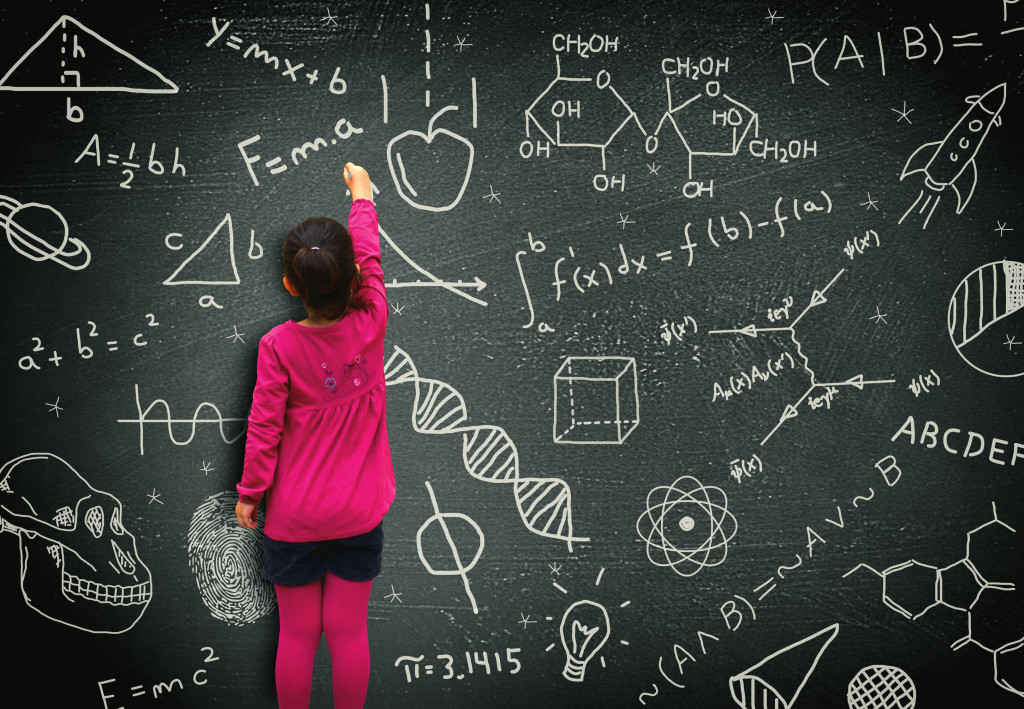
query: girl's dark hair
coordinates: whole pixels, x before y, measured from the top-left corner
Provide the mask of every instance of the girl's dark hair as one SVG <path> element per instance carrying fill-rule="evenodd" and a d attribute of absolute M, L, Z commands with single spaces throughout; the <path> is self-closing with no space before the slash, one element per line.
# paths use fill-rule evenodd
<path fill-rule="evenodd" d="M 361 310 L 367 308 L 365 303 L 355 292 L 363 286 L 360 280 L 355 289 L 350 288 L 353 278 L 357 277 L 352 239 L 346 227 L 333 219 L 323 217 L 307 218 L 288 231 L 282 249 L 285 274 L 298 291 L 307 310 L 318 317 L 332 320 L 339 317 L 349 308 Z"/>

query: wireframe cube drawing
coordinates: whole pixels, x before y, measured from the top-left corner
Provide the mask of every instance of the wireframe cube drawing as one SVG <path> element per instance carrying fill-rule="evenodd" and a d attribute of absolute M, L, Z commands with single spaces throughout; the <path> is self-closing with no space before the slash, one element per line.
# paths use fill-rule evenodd
<path fill-rule="evenodd" d="M 600 356 L 592 357 L 571 356 L 566 358 L 554 377 L 554 403 L 553 440 L 557 443 L 580 444 L 621 444 L 639 423 L 639 405 L 636 362 L 632 357 Z"/>

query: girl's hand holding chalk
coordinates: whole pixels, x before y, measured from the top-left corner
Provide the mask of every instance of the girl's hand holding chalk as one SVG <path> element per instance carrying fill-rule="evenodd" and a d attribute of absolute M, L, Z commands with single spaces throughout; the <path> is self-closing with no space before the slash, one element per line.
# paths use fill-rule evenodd
<path fill-rule="evenodd" d="M 346 183 L 351 193 L 353 201 L 362 198 L 372 201 L 371 181 L 365 169 L 353 163 L 349 162 L 344 165 L 343 175 Z"/>

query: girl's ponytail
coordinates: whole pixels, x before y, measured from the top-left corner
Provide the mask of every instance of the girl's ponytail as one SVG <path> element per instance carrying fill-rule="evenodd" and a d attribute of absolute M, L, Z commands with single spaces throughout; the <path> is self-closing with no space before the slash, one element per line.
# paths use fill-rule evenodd
<path fill-rule="evenodd" d="M 296 253 L 292 263 L 292 267 L 296 276 L 295 284 L 301 292 L 306 292 L 316 295 L 328 295 L 336 289 L 340 275 L 340 269 L 334 257 L 325 248 L 318 246 L 303 246 Z"/>
<path fill-rule="evenodd" d="M 282 249 L 285 274 L 298 291 L 308 311 L 324 319 L 334 320 L 341 316 L 348 308 L 365 309 L 366 304 L 354 294 L 361 285 L 357 280 L 356 287 L 352 287 L 353 279 L 357 279 L 358 274 L 355 264 L 352 238 L 345 226 L 330 218 L 319 217 L 307 219 L 288 231 Z"/>

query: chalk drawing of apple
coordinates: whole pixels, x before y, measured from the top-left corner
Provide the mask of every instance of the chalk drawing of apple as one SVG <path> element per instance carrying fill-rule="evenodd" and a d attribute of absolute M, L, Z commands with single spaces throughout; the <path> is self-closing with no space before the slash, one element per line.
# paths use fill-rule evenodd
<path fill-rule="evenodd" d="M 433 115 L 429 122 L 426 134 L 410 129 L 393 137 L 387 147 L 388 165 L 395 185 L 401 197 L 410 205 L 421 210 L 436 212 L 448 211 L 459 203 L 467 186 L 473 165 L 474 147 L 468 139 L 444 128 L 435 128 L 435 123 L 440 116 L 450 110 L 457 110 L 457 106 L 447 106 Z"/>

